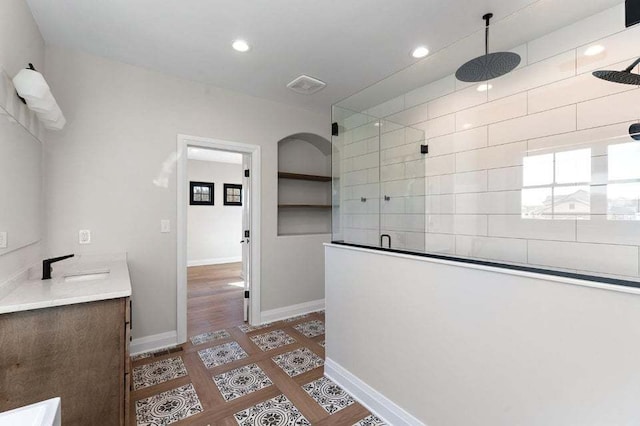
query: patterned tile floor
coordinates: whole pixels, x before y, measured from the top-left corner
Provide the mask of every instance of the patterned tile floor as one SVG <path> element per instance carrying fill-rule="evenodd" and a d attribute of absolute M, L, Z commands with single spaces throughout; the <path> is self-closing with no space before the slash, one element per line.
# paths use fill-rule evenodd
<path fill-rule="evenodd" d="M 336 384 L 325 376 L 316 380 L 303 386 L 303 389 L 319 404 L 330 414 L 332 414 L 355 403 L 355 401 L 352 397 Z"/>
<path fill-rule="evenodd" d="M 132 402 L 130 424 L 155 426 L 174 425 L 231 426 L 289 426 L 303 425 L 326 426 L 384 426 L 384 424 L 343 390 L 324 376 L 324 312 L 316 312 L 285 321 L 276 322 L 263 327 L 245 327 L 241 324 L 222 330 L 212 326 L 211 331 L 193 337 L 184 345 L 182 351 L 132 361 L 136 389 L 130 395 Z"/>
<path fill-rule="evenodd" d="M 243 359 L 248 357 L 247 353 L 242 348 L 237 342 L 234 341 L 216 346 L 198 351 L 198 354 L 206 367 L 211 368 L 219 366 Z"/>
<path fill-rule="evenodd" d="M 188 384 L 183 386 L 163 392 L 153 396 L 136 401 L 136 417 L 138 425 L 159 426 L 173 423 L 204 411 L 192 384 Z"/>
<path fill-rule="evenodd" d="M 249 337 L 261 350 L 266 351 L 278 348 L 279 347 L 295 343 L 295 339 L 290 336 L 282 330 L 277 330 L 266 333 L 253 336 Z"/>
<path fill-rule="evenodd" d="M 238 424 L 243 426 L 266 425 L 311 425 L 311 423 L 306 419 L 295 405 L 284 395 L 280 395 L 273 398 L 259 403 L 246 409 L 234 414 L 234 416 Z"/>
<path fill-rule="evenodd" d="M 306 337 L 311 338 L 321 335 L 324 335 L 325 331 L 324 321 L 313 320 L 305 323 L 297 324 L 294 328 L 298 331 L 306 336 Z"/>
<path fill-rule="evenodd" d="M 386 426 L 386 424 L 380 419 L 374 415 L 369 415 L 369 416 L 353 425 L 354 426 Z"/>
<path fill-rule="evenodd" d="M 299 375 L 324 365 L 324 360 L 309 349 L 305 347 L 276 356 L 272 358 L 272 361 L 286 373 L 291 377 Z"/>
<path fill-rule="evenodd" d="M 212 377 L 226 402 L 234 399 L 262 389 L 274 384 L 257 364 L 250 364 Z"/>
<path fill-rule="evenodd" d="M 138 366 L 133 368 L 133 389 L 137 390 L 162 383 L 174 379 L 185 376 L 188 374 L 181 357 L 176 357 L 168 358 L 158 361 Z"/>
<path fill-rule="evenodd" d="M 197 345 L 206 343 L 214 341 L 226 339 L 230 337 L 229 333 L 225 330 L 219 330 L 221 331 L 208 332 L 197 335 L 190 338 L 192 345 Z"/>

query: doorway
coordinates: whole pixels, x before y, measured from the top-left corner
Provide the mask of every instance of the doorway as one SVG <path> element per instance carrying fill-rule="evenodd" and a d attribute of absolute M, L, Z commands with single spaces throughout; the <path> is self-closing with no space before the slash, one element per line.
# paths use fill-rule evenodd
<path fill-rule="evenodd" d="M 178 343 L 186 342 L 188 336 L 223 328 L 245 321 L 251 324 L 258 324 L 260 320 L 259 294 L 260 246 L 259 212 L 260 200 L 259 188 L 260 146 L 211 139 L 179 135 L 178 142 L 177 174 L 178 178 L 178 202 L 177 311 Z"/>

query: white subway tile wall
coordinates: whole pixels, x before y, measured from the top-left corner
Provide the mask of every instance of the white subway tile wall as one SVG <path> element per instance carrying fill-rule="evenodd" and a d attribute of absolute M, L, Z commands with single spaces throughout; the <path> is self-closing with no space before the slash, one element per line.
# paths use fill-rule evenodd
<path fill-rule="evenodd" d="M 399 97 L 363 113 L 353 114 L 341 123 L 339 135 L 334 138 L 334 161 L 334 180 L 338 177 L 339 198 L 333 200 L 339 207 L 339 218 L 334 220 L 341 224 L 336 234 L 346 241 L 358 244 L 379 246 L 381 234 L 389 234 L 393 247 L 416 251 L 425 251 L 426 208 L 428 201 L 425 196 L 426 187 L 425 168 L 420 146 L 426 142 L 424 130 L 408 128 L 388 119 L 378 119 L 380 115 L 396 115 L 395 120 L 411 121 L 417 117 L 419 122 L 427 119 L 426 105 L 418 106 L 414 111 L 404 112 L 404 97 Z M 448 128 L 440 131 L 454 130 L 452 121 Z M 452 168 L 454 159 L 450 159 Z M 381 114 L 375 117 L 372 113 Z"/>
<path fill-rule="evenodd" d="M 334 174 L 342 177 L 339 187 L 341 235 L 347 242 L 380 246 L 380 234 L 390 234 L 392 247 L 640 281 L 640 172 L 640 150 L 609 147 L 632 142 L 628 135 L 629 125 L 640 122 L 640 92 L 637 87 L 611 83 L 594 78 L 590 73 L 597 69 L 623 69 L 640 55 L 640 26 L 624 29 L 624 8 L 622 4 L 515 48 L 524 60 L 514 72 L 491 82 L 491 89 L 482 91 L 476 85 L 460 84 L 452 74 L 344 120 L 335 144 L 340 147 Z M 605 49 L 594 56 L 585 55 L 586 49 L 597 44 Z M 429 152 L 425 155 L 420 153 L 421 144 L 428 144 Z"/>

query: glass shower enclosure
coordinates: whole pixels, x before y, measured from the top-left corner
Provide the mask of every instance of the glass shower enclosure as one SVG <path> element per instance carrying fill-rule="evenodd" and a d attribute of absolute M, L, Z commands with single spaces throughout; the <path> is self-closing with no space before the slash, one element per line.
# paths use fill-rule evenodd
<path fill-rule="evenodd" d="M 463 82 L 455 77 L 458 67 L 484 51 L 484 27 L 447 47 L 332 106 L 333 242 L 414 254 L 640 287 L 640 142 L 633 125 L 640 122 L 640 90 L 637 86 L 596 79 L 593 71 L 625 68 L 640 56 L 640 26 L 624 27 L 624 1 L 593 5 L 571 15 L 552 14 L 560 3 L 541 0 L 491 24 L 493 49 L 518 54 L 522 60 L 515 70 L 489 81 Z M 543 30 L 531 24 L 546 19 L 548 24 Z"/>

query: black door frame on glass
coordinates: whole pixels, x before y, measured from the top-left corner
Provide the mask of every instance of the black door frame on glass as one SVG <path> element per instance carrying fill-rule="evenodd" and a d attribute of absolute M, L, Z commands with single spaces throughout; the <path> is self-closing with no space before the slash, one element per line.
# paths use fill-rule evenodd
<path fill-rule="evenodd" d="M 210 182 L 206 182 L 190 181 L 190 205 L 194 205 L 213 206 L 214 204 L 214 183 Z M 210 196 L 209 200 L 203 201 L 201 197 L 200 201 L 195 199 L 195 189 L 196 187 L 204 188 L 208 188 Z"/>

